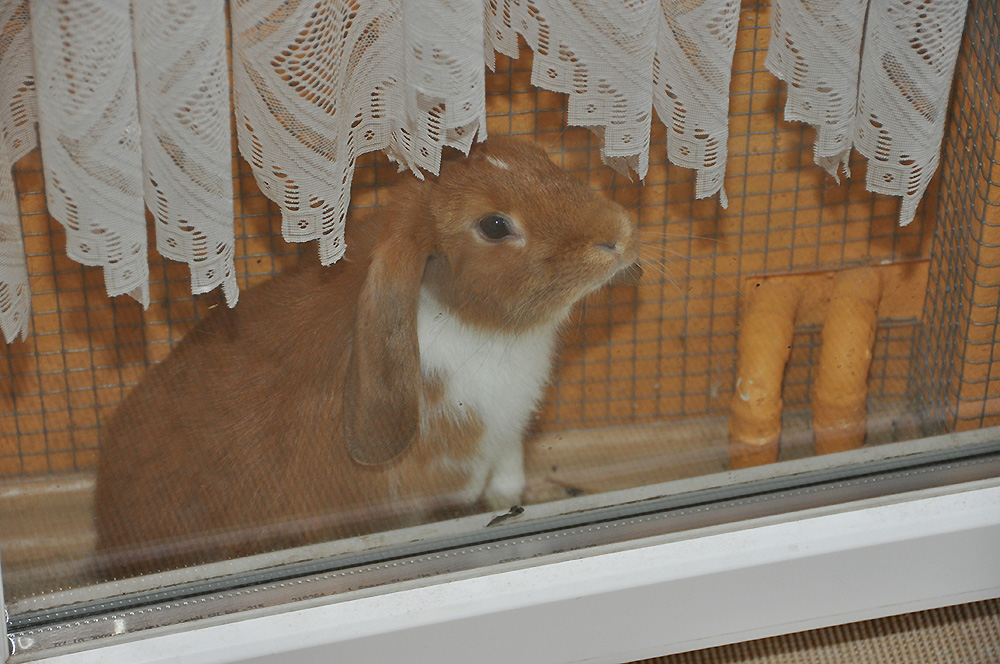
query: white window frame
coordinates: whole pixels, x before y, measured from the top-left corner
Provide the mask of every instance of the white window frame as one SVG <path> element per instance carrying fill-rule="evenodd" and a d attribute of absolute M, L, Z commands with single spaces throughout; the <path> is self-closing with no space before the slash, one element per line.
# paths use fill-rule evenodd
<path fill-rule="evenodd" d="M 541 563 L 501 566 L 487 574 L 464 573 L 424 586 L 412 584 L 367 597 L 357 597 L 218 624 L 173 629 L 144 638 L 47 658 L 52 664 L 183 662 L 187 664 L 377 662 L 508 664 L 512 662 L 615 663 L 1000 596 L 1000 477 L 954 486 L 868 500 L 692 532 L 676 542 L 658 538 L 547 559 Z"/>

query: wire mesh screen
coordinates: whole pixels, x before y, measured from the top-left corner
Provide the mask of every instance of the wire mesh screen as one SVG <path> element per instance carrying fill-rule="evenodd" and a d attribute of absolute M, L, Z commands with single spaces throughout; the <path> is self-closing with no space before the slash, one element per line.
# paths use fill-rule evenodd
<path fill-rule="evenodd" d="M 851 163 L 853 178 L 840 185 L 812 162 L 813 129 L 782 120 L 783 97 L 777 79 L 764 69 L 770 17 L 769 3 L 743 2 L 733 70 L 726 186 L 730 207 L 722 210 L 717 199 L 695 200 L 693 172 L 666 164 L 665 126 L 654 122 L 649 172 L 643 183 L 630 181 L 600 164 L 598 143 L 585 128 L 566 128 L 565 97 L 530 86 L 530 50 L 514 61 L 498 56 L 497 71 L 488 77 L 489 132 L 528 135 L 551 152 L 559 163 L 638 214 L 642 230 L 647 271 L 639 288 L 612 288 L 590 297 L 565 330 L 561 358 L 535 429 L 546 432 L 726 415 L 732 389 L 740 295 L 750 278 L 781 273 L 812 273 L 851 265 L 887 263 L 909 266 L 900 282 L 916 305 L 881 323 L 869 382 L 872 399 L 907 400 L 913 350 L 924 293 L 934 216 L 922 211 L 909 227 L 898 227 L 899 200 L 865 192 L 863 159 Z M 90 468 L 96 463 L 100 427 L 123 396 L 210 308 L 223 305 L 220 295 L 190 296 L 186 266 L 151 255 L 151 307 L 144 313 L 136 302 L 105 297 L 99 269 L 80 267 L 65 257 L 63 230 L 47 214 L 37 151 L 15 167 L 34 299 L 31 337 L 5 347 L 7 375 L 0 379 L 0 475 L 25 474 Z M 280 213 L 258 190 L 247 165 L 234 154 L 237 268 L 241 289 L 259 282 L 297 259 L 315 260 L 312 248 L 286 244 L 280 237 Z M 805 409 L 818 346 L 818 324 L 800 324 L 786 378 L 786 404 Z M 400 177 L 382 155 L 368 155 L 358 164 L 352 201 L 356 209 L 377 204 L 380 187 Z M 990 36 L 965 47 L 967 80 L 961 94 L 983 96 L 981 71 L 996 71 L 996 26 Z M 970 104 L 954 132 L 968 122 L 980 133 L 988 120 Z M 969 197 L 956 167 L 944 186 L 952 197 Z M 937 274 L 944 274 L 952 258 L 935 257 Z M 976 156 L 958 150 L 948 156 L 949 164 Z M 992 227 L 980 215 L 980 227 L 996 231 L 995 213 Z M 985 13 L 988 0 L 972 3 Z M 987 144 L 978 132 L 968 139 Z M 996 323 L 996 296 L 990 313 Z M 983 49 L 974 59 L 968 49 Z"/>
<path fill-rule="evenodd" d="M 941 186 L 933 244 L 925 316 L 914 375 L 914 391 L 940 428 L 960 430 L 1000 424 L 1000 345 L 998 319 L 1000 308 L 1000 79 L 1000 14 L 991 0 L 971 0 L 964 45 L 959 57 L 950 125 L 946 133 L 941 170 Z"/>
<path fill-rule="evenodd" d="M 693 174 L 665 164 L 665 127 L 654 123 L 649 174 L 641 187 L 611 175 L 610 191 L 617 200 L 638 211 L 647 255 L 663 267 L 649 266 L 643 284 L 636 293 L 614 292 L 582 309 L 577 326 L 567 331 L 559 372 L 538 427 L 544 430 L 725 415 L 733 389 L 739 299 L 746 279 L 759 275 L 820 271 L 864 263 L 920 261 L 928 256 L 933 219 L 924 212 L 907 228 L 897 226 L 898 201 L 864 191 L 865 161 L 852 160 L 853 178 L 840 185 L 812 162 L 813 129 L 782 120 L 783 97 L 777 80 L 763 67 L 769 33 L 770 5 L 744 2 L 741 16 L 730 97 L 730 134 L 726 184 L 730 206 L 722 210 L 716 199 L 695 200 Z M 904 399 L 920 304 L 897 320 L 882 321 L 870 380 L 871 396 Z M 807 406 L 811 370 L 817 358 L 819 325 L 800 325 L 785 380 L 785 403 L 793 408 Z M 913 277 L 912 283 L 922 297 L 923 279 Z M 514 77 L 511 89 L 521 92 Z"/>

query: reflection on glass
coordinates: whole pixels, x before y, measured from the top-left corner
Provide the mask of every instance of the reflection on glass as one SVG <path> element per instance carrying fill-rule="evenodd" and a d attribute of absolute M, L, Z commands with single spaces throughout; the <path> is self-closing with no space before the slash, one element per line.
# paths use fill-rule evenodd
<path fill-rule="evenodd" d="M 978 168 L 996 152 L 996 109 L 977 86 L 996 50 L 974 22 L 962 53 L 940 176 L 912 224 L 898 227 L 899 201 L 865 192 L 863 159 L 852 164 L 853 179 L 838 185 L 811 162 L 812 131 L 782 120 L 777 81 L 764 71 L 756 34 L 769 26 L 766 8 L 743 11 L 734 65 L 727 172 L 728 210 L 713 200 L 694 200 L 694 175 L 665 165 L 666 128 L 654 121 L 649 173 L 643 183 L 628 181 L 600 164 L 597 144 L 584 129 L 565 129 L 564 98 L 529 87 L 530 51 L 488 76 L 490 135 L 515 134 L 541 147 L 563 171 L 542 169 L 533 153 L 502 153 L 488 174 L 456 158 L 437 190 L 395 173 L 382 155 L 364 158 L 354 179 L 355 219 L 377 204 L 387 215 L 386 237 L 368 237 L 364 224 L 349 225 L 349 251 L 400 242 L 379 276 L 401 280 L 372 289 L 364 260 L 320 269 L 311 250 L 300 251 L 278 239 L 278 214 L 259 191 L 244 161 L 235 176 L 239 287 L 257 286 L 229 313 L 216 295 L 189 296 L 187 268 L 151 255 L 151 308 L 105 297 L 99 273 L 66 260 L 55 224 L 47 217 L 38 153 L 29 154 L 15 169 L 34 300 L 31 336 L 5 348 L 8 371 L 0 401 L 0 526 L 6 599 L 25 611 L 52 592 L 144 572 L 479 513 L 479 528 L 500 515 L 531 519 L 530 506 L 714 474 L 741 466 L 799 459 L 823 450 L 840 451 L 1000 423 L 996 369 L 998 229 L 996 176 Z M 638 257 L 644 270 L 637 283 L 610 278 Z M 416 252 L 436 222 L 440 252 Z M 559 348 L 550 382 L 543 387 L 556 328 Z M 414 332 L 425 364 L 422 380 L 414 373 Z M 415 411 L 440 435 L 416 435 Z M 354 343 L 355 306 L 370 310 Z M 339 395 L 363 394 L 348 414 Z M 362 550 L 377 540 L 361 538 L 343 546 Z"/>

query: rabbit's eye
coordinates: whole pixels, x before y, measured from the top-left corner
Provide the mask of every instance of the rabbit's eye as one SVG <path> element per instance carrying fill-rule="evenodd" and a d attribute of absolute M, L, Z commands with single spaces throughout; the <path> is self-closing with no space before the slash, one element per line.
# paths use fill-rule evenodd
<path fill-rule="evenodd" d="M 493 242 L 497 242 L 513 234 L 511 219 L 499 213 L 492 213 L 479 220 L 477 227 L 480 234 L 484 239 Z"/>

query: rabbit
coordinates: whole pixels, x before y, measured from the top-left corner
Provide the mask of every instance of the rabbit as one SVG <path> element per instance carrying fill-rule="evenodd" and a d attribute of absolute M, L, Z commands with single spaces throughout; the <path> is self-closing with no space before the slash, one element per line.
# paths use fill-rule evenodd
<path fill-rule="evenodd" d="M 444 516 L 517 506 L 525 486 L 523 436 L 542 398 L 556 352 L 558 331 L 575 303 L 638 263 L 639 233 L 633 215 L 557 167 L 537 144 L 511 137 L 492 137 L 473 146 L 468 157 L 445 160 L 438 177 L 409 178 L 391 188 L 388 203 L 347 225 L 345 258 L 330 267 L 306 260 L 246 293 L 235 309 L 218 308 L 194 327 L 122 402 L 103 432 L 97 472 L 95 505 L 99 565 L 105 578 L 117 578 L 410 525 Z"/>

